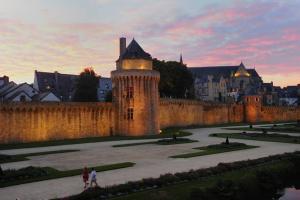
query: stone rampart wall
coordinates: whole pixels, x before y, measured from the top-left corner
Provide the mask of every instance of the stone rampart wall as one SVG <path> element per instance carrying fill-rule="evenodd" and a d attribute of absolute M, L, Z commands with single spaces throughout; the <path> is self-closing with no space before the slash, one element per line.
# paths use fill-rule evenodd
<path fill-rule="evenodd" d="M 263 122 L 290 121 L 295 121 L 300 119 L 300 107 L 294 107 L 276 106 L 263 106 L 262 108 L 261 106 L 261 111 L 259 115 L 259 121 Z"/>
<path fill-rule="evenodd" d="M 231 123 L 236 123 L 243 122 L 244 116 L 243 105 L 239 104 L 228 104 L 210 103 L 191 100 L 165 99 L 161 99 L 160 104 L 160 124 L 161 128 L 171 127 L 178 126 L 206 125 L 220 124 Z"/>
<path fill-rule="evenodd" d="M 0 143 L 23 142 L 44 141 L 51 140 L 90 137 L 101 136 L 107 136 L 111 134 L 113 121 L 114 120 L 112 107 L 112 103 L 10 103 L 6 104 L 0 104 Z"/>

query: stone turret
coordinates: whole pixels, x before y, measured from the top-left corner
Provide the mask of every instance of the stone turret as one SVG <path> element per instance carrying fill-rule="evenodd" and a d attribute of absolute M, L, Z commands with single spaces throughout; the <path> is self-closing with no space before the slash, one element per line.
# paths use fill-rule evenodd
<path fill-rule="evenodd" d="M 247 122 L 252 123 L 259 122 L 260 120 L 260 115 L 262 107 L 262 99 L 260 95 L 246 95 L 248 96 L 244 96 L 244 121 Z"/>
<path fill-rule="evenodd" d="M 120 54 L 119 58 L 116 62 L 117 70 L 112 71 L 111 75 L 113 83 L 113 103 L 115 118 L 114 132 L 118 135 L 137 136 L 151 134 L 159 134 L 159 98 L 158 85 L 160 77 L 160 73 L 152 69 L 152 58 L 150 54 L 145 52 L 137 42 L 133 39 L 126 49 L 124 50 L 124 44 L 126 44 L 126 40 L 122 39 L 120 41 Z"/>

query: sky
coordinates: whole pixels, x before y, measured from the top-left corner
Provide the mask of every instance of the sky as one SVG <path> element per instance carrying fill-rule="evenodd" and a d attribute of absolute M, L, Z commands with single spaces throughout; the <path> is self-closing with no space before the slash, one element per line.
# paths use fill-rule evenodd
<path fill-rule="evenodd" d="M 86 67 L 93 67 L 100 76 L 110 77 L 110 71 L 115 70 L 115 61 L 119 55 L 119 36 L 127 37 L 127 45 L 134 36 L 141 46 L 155 58 L 162 60 L 179 60 L 180 53 L 182 53 L 184 62 L 189 67 L 228 65 L 239 65 L 242 60 L 247 68 L 255 68 L 265 82 L 273 81 L 275 85 L 283 86 L 300 84 L 300 0 L 173 0 L 49 0 L 0 0 L 0 76 L 7 75 L 17 83 L 24 82 L 33 83 L 34 70 L 78 74 Z"/>

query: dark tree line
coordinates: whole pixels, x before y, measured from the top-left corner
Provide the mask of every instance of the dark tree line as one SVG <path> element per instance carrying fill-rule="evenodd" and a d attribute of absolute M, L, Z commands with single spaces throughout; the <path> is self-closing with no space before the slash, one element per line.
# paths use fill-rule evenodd
<path fill-rule="evenodd" d="M 194 98 L 193 81 L 193 77 L 191 73 L 186 66 L 178 62 L 174 61 L 162 61 L 155 59 L 153 61 L 153 69 L 160 72 L 160 76 L 159 89 L 160 97 L 175 98 Z M 83 102 L 94 102 L 98 101 L 97 94 L 97 90 L 99 83 L 99 77 L 92 68 L 85 68 L 80 74 L 79 78 L 77 82 L 74 96 L 72 101 Z M 111 101 L 112 97 L 111 92 L 109 92 L 106 97 L 106 101 Z"/>
<path fill-rule="evenodd" d="M 153 61 L 153 69 L 160 72 L 160 78 L 159 89 L 160 95 L 161 97 L 182 98 L 193 98 L 194 96 L 193 83 L 193 77 L 191 73 L 186 66 L 178 62 L 174 61 L 162 61 L 155 59 Z"/>
<path fill-rule="evenodd" d="M 78 80 L 76 86 L 75 93 L 73 99 L 74 101 L 79 102 L 97 102 L 98 100 L 97 94 L 97 90 L 99 82 L 99 78 L 93 69 L 94 68 L 85 68 L 83 72 L 81 72 Z"/>

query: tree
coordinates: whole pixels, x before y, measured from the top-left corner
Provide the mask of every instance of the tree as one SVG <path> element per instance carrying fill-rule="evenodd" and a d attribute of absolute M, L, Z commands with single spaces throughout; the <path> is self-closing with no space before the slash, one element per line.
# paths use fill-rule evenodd
<path fill-rule="evenodd" d="M 160 96 L 162 97 L 183 98 L 192 98 L 194 97 L 193 86 L 193 77 L 191 73 L 187 68 L 186 65 L 184 65 L 178 62 L 174 61 L 167 61 L 167 62 L 154 59 L 153 62 L 154 70 L 159 71 L 160 73 L 160 79 L 159 88 Z"/>
<path fill-rule="evenodd" d="M 77 82 L 74 96 L 73 100 L 79 102 L 96 102 L 98 101 L 97 94 L 97 90 L 99 82 L 99 76 L 97 76 L 93 69 L 94 68 L 89 67 L 87 68 L 85 68 L 80 74 L 79 78 Z"/>

